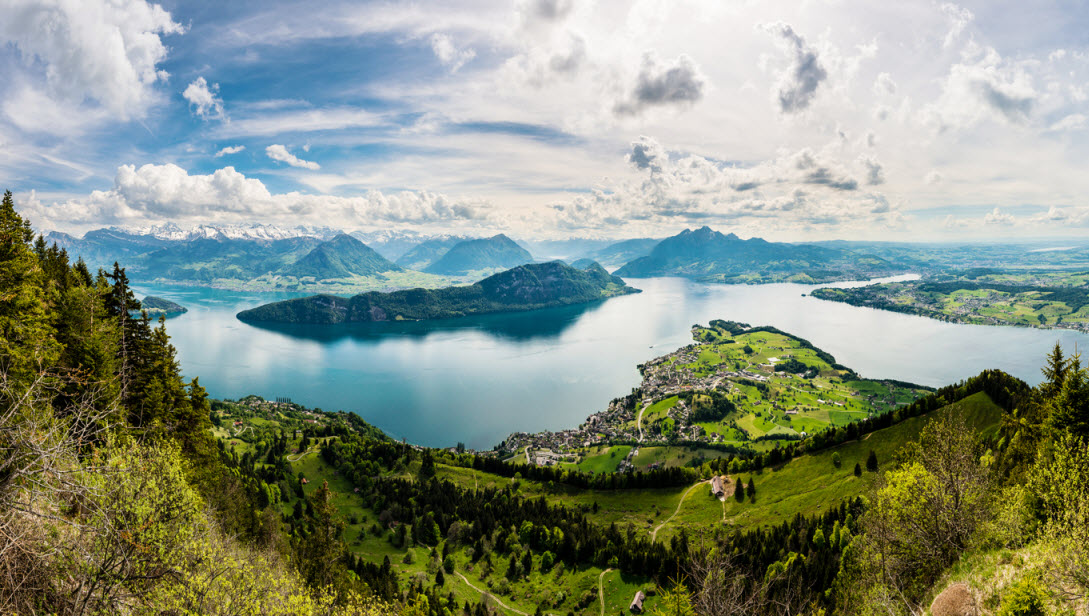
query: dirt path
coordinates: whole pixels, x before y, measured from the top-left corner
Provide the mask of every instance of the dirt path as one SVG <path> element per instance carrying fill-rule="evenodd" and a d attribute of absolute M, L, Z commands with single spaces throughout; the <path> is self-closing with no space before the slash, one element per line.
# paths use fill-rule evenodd
<path fill-rule="evenodd" d="M 455 571 L 455 574 L 461 578 L 463 582 L 475 591 L 487 596 L 489 596 L 502 608 L 522 616 L 530 616 L 526 613 L 508 606 L 492 594 L 479 588 L 474 585 L 459 571 Z"/>
<path fill-rule="evenodd" d="M 637 417 L 637 428 L 639 431 L 639 442 L 643 442 L 644 438 L 644 434 L 641 426 L 641 422 L 643 414 L 647 407 L 645 406 L 641 408 L 639 413 Z"/>
<path fill-rule="evenodd" d="M 599 599 L 601 611 L 601 616 L 604 616 L 605 612 L 605 608 L 603 588 L 603 576 L 613 570 L 609 568 L 601 572 L 599 576 L 598 584 L 599 586 Z"/>
<path fill-rule="evenodd" d="M 314 450 L 312 448 L 300 453 L 292 460 L 290 456 L 286 457 L 289 462 L 295 462 L 299 461 L 303 457 Z"/>
<path fill-rule="evenodd" d="M 668 519 L 663 522 L 652 531 L 651 536 L 652 542 L 656 540 L 656 536 L 658 531 L 667 524 L 678 514 L 685 499 L 692 491 L 694 489 L 702 485 L 709 483 L 710 480 L 705 480 L 690 486 L 682 496 L 675 511 Z"/>

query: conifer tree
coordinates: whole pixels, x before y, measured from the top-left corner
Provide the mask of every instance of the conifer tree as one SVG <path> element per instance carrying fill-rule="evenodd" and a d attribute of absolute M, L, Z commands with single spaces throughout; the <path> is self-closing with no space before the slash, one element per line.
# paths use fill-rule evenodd
<path fill-rule="evenodd" d="M 866 467 L 868 471 L 872 472 L 876 472 L 878 469 L 878 460 L 876 455 L 874 451 L 870 450 L 866 463 Z"/>

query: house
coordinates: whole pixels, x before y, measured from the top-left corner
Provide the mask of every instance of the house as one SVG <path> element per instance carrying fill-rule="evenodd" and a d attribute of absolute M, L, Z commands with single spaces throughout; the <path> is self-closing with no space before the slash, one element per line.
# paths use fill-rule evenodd
<path fill-rule="evenodd" d="M 630 612 L 634 614 L 639 614 L 643 613 L 643 604 L 645 597 L 644 593 L 640 590 L 641 591 L 637 591 L 629 607 Z"/>
<path fill-rule="evenodd" d="M 711 481 L 711 493 L 714 497 L 721 498 L 725 496 L 725 492 L 722 477 L 720 476 L 714 476 Z"/>

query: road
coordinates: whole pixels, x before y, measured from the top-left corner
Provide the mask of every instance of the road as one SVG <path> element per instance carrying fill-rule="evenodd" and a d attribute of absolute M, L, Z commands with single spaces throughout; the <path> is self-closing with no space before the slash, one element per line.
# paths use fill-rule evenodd
<path fill-rule="evenodd" d="M 605 616 L 605 607 L 603 589 L 603 576 L 613 570 L 610 568 L 608 568 L 600 573 L 598 582 L 599 586 L 599 598 L 601 610 L 601 616 Z"/>
<path fill-rule="evenodd" d="M 522 616 L 530 616 L 526 613 L 508 606 L 492 594 L 479 588 L 474 585 L 459 571 L 453 572 L 458 576 L 471 588 L 475 591 L 492 598 L 502 608 Z"/>
<path fill-rule="evenodd" d="M 672 520 L 678 513 L 684 501 L 693 489 L 710 482 L 710 480 L 706 480 L 697 483 L 692 486 L 690 486 L 682 496 L 675 511 L 668 519 L 663 522 L 652 531 L 651 536 L 652 541 L 656 541 L 656 536 L 658 531 Z"/>

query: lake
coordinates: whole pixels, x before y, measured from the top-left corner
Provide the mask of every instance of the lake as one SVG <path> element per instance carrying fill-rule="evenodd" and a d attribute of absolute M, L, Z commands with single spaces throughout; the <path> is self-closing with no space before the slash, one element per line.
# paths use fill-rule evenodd
<path fill-rule="evenodd" d="M 355 324 L 328 326 L 254 326 L 236 320 L 236 312 L 288 296 L 187 287 L 134 285 L 139 298 L 151 293 L 187 306 L 190 312 L 167 320 L 167 327 L 186 377 L 196 376 L 213 397 L 236 399 L 251 393 L 268 398 L 283 396 L 306 406 L 355 412 L 396 438 L 427 446 L 451 446 L 460 441 L 473 448 L 491 448 L 513 432 L 572 428 L 641 382 L 636 365 L 690 343 L 690 326 L 720 319 L 773 326 L 809 340 L 864 377 L 897 379 L 932 386 L 941 386 L 995 367 L 1036 384 L 1045 355 L 1058 339 L 1068 351 L 1089 347 L 1088 335 L 1070 331 L 951 324 L 912 316 L 803 297 L 816 286 L 785 284 L 749 286 L 707 285 L 676 278 L 628 279 L 629 283 L 645 292 L 590 305 L 420 323 Z M 858 286 L 866 282 L 819 286 Z"/>

